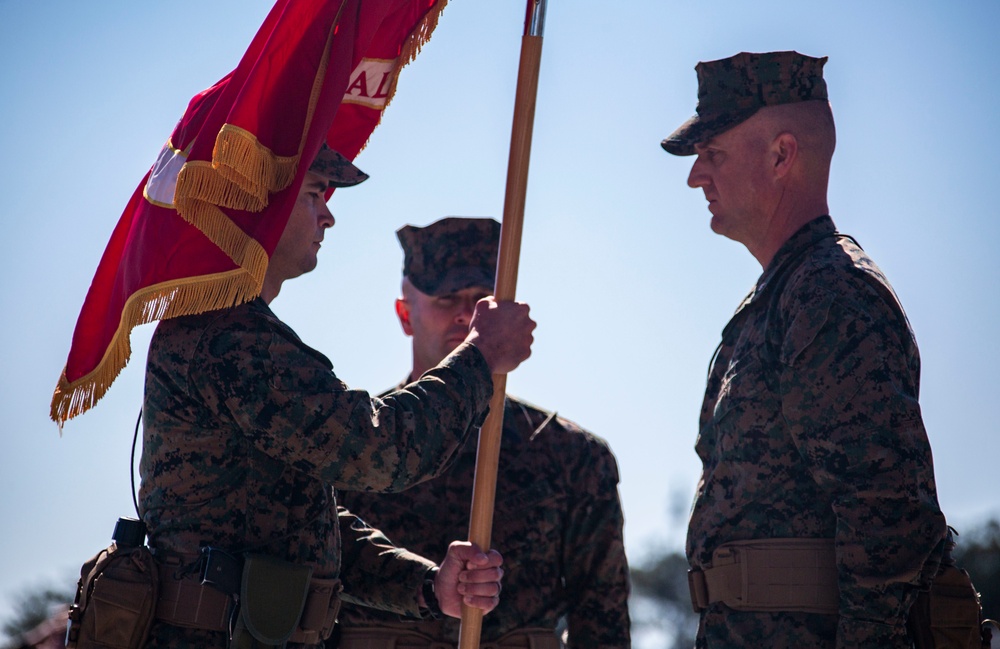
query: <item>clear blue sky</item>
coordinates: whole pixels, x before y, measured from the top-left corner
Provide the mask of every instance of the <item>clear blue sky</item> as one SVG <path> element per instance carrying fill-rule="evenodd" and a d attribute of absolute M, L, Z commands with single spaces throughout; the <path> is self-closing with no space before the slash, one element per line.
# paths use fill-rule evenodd
<path fill-rule="evenodd" d="M 854 235 L 889 275 L 911 319 L 923 356 L 922 407 L 934 450 L 941 504 L 960 529 L 1000 513 L 996 404 L 1000 225 L 995 197 L 1000 167 L 1000 51 L 994 33 L 1000 14 L 998 2 L 837 2 L 705 2 L 550 0 L 537 109 L 518 296 L 531 303 L 538 326 L 534 356 L 508 379 L 509 391 L 573 419 L 609 440 L 620 461 L 628 552 L 637 561 L 653 546 L 678 547 L 699 466 L 693 448 L 706 368 L 721 329 L 761 269 L 743 247 L 712 234 L 702 193 L 684 186 L 691 159 L 668 157 L 657 143 L 694 111 L 697 63 L 746 51 L 789 49 L 831 58 L 825 69 L 840 134 L 830 192 L 831 211 L 841 230 Z M 142 368 L 152 327 L 135 330 L 132 362 L 97 408 L 59 430 L 48 419 L 49 399 L 67 354 L 78 311 L 105 243 L 135 185 L 151 164 L 189 98 L 233 68 L 269 7 L 268 0 L 79 3 L 62 0 L 0 0 L 0 212 L 6 232 L 2 263 L 0 345 L 0 618 L 6 618 L 11 596 L 26 587 L 73 574 L 83 560 L 107 544 L 116 517 L 130 514 L 129 446 L 142 395 Z M 393 315 L 402 258 L 393 231 L 405 223 L 422 225 L 447 215 L 500 215 L 524 2 L 451 1 L 431 42 L 402 75 L 396 98 L 357 163 L 373 177 L 361 187 L 336 194 L 330 204 L 338 219 L 314 273 L 289 284 L 272 306 L 309 343 L 329 355 L 347 384 L 379 391 L 406 376 L 410 348 Z"/>

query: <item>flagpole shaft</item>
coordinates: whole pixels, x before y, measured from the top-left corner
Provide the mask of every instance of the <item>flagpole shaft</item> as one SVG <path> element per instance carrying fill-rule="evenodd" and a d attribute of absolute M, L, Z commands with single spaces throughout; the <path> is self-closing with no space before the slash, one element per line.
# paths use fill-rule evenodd
<path fill-rule="evenodd" d="M 522 40 L 515 103 L 495 289 L 495 297 L 499 300 L 511 300 L 515 298 L 535 108 L 541 56 L 545 0 L 529 0 L 524 33 Z M 470 519 L 469 539 L 485 550 L 490 548 L 506 388 L 506 374 L 494 374 L 490 412 L 480 432 L 479 438 Z M 483 615 L 481 610 L 463 605 L 459 638 L 459 649 L 479 649 Z"/>

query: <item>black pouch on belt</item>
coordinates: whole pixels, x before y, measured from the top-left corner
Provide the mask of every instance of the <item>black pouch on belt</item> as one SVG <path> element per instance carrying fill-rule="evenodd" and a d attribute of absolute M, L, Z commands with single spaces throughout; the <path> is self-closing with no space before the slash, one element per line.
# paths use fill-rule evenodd
<path fill-rule="evenodd" d="M 240 610 L 230 643 L 230 649 L 283 649 L 298 626 L 304 607 L 309 588 L 312 567 L 288 562 L 263 555 L 249 554 L 245 555 L 240 593 Z"/>

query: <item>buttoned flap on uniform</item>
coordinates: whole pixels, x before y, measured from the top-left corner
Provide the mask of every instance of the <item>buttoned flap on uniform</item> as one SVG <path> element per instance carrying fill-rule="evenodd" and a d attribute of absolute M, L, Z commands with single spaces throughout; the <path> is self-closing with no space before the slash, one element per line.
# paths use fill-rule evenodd
<path fill-rule="evenodd" d="M 546 583 L 555 578 L 545 574 L 559 569 L 558 562 L 553 560 L 560 554 L 555 550 L 539 553 L 538 548 L 561 548 L 567 503 L 565 497 L 556 491 L 545 481 L 536 481 L 511 490 L 509 483 L 503 492 L 498 491 L 495 516 L 493 545 L 504 554 L 504 572 L 525 571 L 524 575 L 532 574 L 531 581 Z"/>
<path fill-rule="evenodd" d="M 762 373 L 761 360 L 755 355 L 746 355 L 731 362 L 723 377 L 715 403 L 712 421 L 717 424 L 732 414 L 737 416 L 764 387 Z"/>
<path fill-rule="evenodd" d="M 765 437 L 773 426 L 773 421 L 780 408 L 775 407 L 772 394 L 767 387 L 764 362 L 753 349 L 747 349 L 738 359 L 730 364 L 722 380 L 709 426 L 712 430 L 711 435 L 714 439 L 714 456 L 720 460 L 725 457 L 729 461 L 754 461 L 761 448 L 752 442 L 756 439 Z"/>

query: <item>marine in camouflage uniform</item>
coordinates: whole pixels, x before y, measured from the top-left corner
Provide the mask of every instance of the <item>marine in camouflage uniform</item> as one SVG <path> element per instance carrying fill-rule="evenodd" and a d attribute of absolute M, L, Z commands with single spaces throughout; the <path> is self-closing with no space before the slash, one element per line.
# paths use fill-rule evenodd
<path fill-rule="evenodd" d="M 271 269 L 289 263 L 275 252 L 261 298 L 227 309 L 160 322 L 149 349 L 146 377 L 140 505 L 152 549 L 161 562 L 175 557 L 181 563 L 175 577 L 196 579 L 198 550 L 210 545 L 236 556 L 252 552 L 311 567 L 314 577 L 343 579 L 343 599 L 417 617 L 428 613 L 418 607 L 417 596 L 434 562 L 401 549 L 338 506 L 335 489 L 399 490 L 440 472 L 465 441 L 469 429 L 483 421 L 492 390 L 491 371 L 483 352 L 467 343 L 418 380 L 378 399 L 344 385 L 325 356 L 308 346 L 271 311 L 267 303 L 278 292 L 269 282 Z M 155 623 L 150 647 L 225 647 L 227 633 Z M 332 225 L 321 189 L 302 188 L 300 200 L 320 201 L 329 221 L 320 228 L 303 221 L 307 247 L 315 233 Z M 353 164 L 336 172 L 314 164 L 305 184 L 330 177 L 356 181 Z M 294 210 L 286 234 L 297 217 Z"/>
<path fill-rule="evenodd" d="M 615 459 L 606 442 L 573 423 L 508 395 L 505 404 L 492 541 L 504 554 L 504 592 L 496 609 L 482 619 L 482 642 L 504 645 L 512 635 L 524 629 L 551 635 L 565 617 L 569 647 L 629 647 L 628 570 L 622 539 L 623 517 L 617 489 L 618 473 Z M 404 251 L 404 299 L 470 301 L 492 292 L 500 224 L 491 219 L 446 218 L 421 229 L 408 225 L 397 233 Z M 406 547 L 434 558 L 440 551 L 440 539 L 464 538 L 468 532 L 477 446 L 474 435 L 462 448 L 455 464 L 443 475 L 399 493 L 385 494 L 346 492 L 341 495 L 347 507 Z M 457 620 L 401 622 L 397 616 L 345 605 L 337 624 L 344 632 L 343 648 L 362 646 L 357 638 L 378 627 L 385 635 L 399 634 L 406 646 L 430 645 L 432 641 L 454 647 L 460 626 Z M 414 375 L 422 369 L 420 348 L 432 334 L 420 330 L 417 322 L 402 323 L 414 339 Z M 449 309 L 456 321 L 442 336 L 462 328 L 464 305 Z M 443 354 L 448 346 L 435 348 Z"/>
<path fill-rule="evenodd" d="M 697 647 L 910 647 L 905 620 L 918 588 L 926 585 L 938 562 L 946 526 L 937 502 L 931 452 L 918 405 L 920 361 L 913 335 L 899 302 L 882 272 L 851 238 L 838 234 L 825 208 L 825 178 L 833 148 L 832 116 L 827 140 L 805 130 L 828 108 L 821 59 L 782 52 L 738 55 L 725 60 L 699 64 L 699 113 L 662 143 L 670 154 L 699 154 L 687 183 L 705 190 L 713 216 L 713 229 L 745 244 L 765 270 L 726 328 L 709 373 L 696 448 L 703 465 L 688 530 L 687 553 L 692 570 L 710 570 L 716 550 L 725 543 L 753 539 L 833 539 L 839 599 L 837 615 L 785 610 L 736 610 L 717 600 L 702 610 Z M 799 166 L 825 159 L 819 174 L 741 176 L 758 194 L 730 183 L 750 163 L 778 170 L 796 146 Z M 763 133 L 764 155 L 754 158 L 743 145 Z M 768 241 L 766 223 L 786 231 Z M 798 213 L 782 214 L 782 205 L 801 207 Z M 745 200 L 727 203 L 734 194 Z M 768 194 L 767 182 L 779 188 Z"/>

